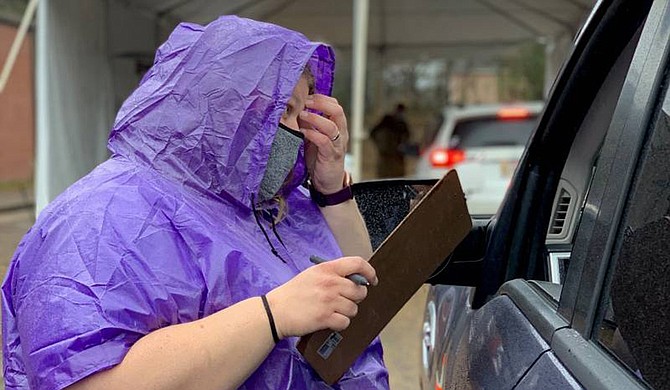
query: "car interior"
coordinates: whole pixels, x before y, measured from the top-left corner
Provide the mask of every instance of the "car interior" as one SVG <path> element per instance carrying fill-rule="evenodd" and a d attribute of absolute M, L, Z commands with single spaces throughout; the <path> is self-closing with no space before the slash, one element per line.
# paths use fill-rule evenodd
<path fill-rule="evenodd" d="M 597 166 L 598 157 L 608 129 L 637 43 L 639 39 L 642 28 L 639 28 L 615 63 L 601 87 L 574 140 L 560 178 L 553 204 L 550 223 L 546 238 L 548 273 L 547 280 L 554 284 L 561 285 L 568 267 L 573 242 L 579 221 L 584 210 L 585 202 L 591 182 Z M 547 287 L 543 284 L 557 302 L 561 292 L 554 287 Z"/>
<path fill-rule="evenodd" d="M 578 225 L 586 205 L 585 201 L 587 197 L 593 177 L 598 165 L 598 157 L 606 135 L 631 61 L 642 30 L 641 26 L 618 58 L 600 89 L 575 138 L 560 178 L 553 204 L 550 223 L 546 238 L 547 262 L 547 281 L 533 281 L 534 284 L 557 304 L 560 298 L 562 287 L 570 262 L 570 257 Z M 610 304 L 606 315 L 601 324 L 603 340 L 607 340 L 605 346 L 633 370 L 637 369 L 631 354 L 614 321 L 608 319 L 614 318 Z"/>

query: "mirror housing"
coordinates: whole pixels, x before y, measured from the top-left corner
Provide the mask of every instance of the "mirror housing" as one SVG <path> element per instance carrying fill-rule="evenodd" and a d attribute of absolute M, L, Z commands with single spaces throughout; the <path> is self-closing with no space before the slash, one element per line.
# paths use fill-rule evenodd
<path fill-rule="evenodd" d="M 423 180 L 411 179 L 393 179 L 369 181 L 354 184 L 352 189 L 360 211 L 365 221 L 370 237 L 373 250 L 377 248 L 405 217 L 416 203 L 438 182 L 434 179 Z M 473 222 L 472 230 L 456 249 L 431 276 L 426 282 L 433 284 L 444 284 L 476 287 L 480 283 L 483 266 L 483 259 L 493 224 L 492 220 L 476 218 Z"/>
<path fill-rule="evenodd" d="M 392 179 L 390 180 L 378 180 L 355 183 L 352 187 L 353 194 L 367 227 L 370 237 L 373 250 L 376 250 L 379 246 L 407 215 L 415 203 L 437 183 L 436 179 L 420 180 Z"/>

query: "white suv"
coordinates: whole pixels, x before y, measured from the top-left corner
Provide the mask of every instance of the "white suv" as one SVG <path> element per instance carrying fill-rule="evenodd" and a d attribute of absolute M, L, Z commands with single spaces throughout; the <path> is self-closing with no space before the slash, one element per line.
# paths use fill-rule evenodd
<path fill-rule="evenodd" d="M 415 178 L 440 178 L 450 169 L 457 169 L 466 197 L 470 213 L 474 215 L 491 215 L 495 214 L 505 194 L 511 178 L 528 140 L 537 123 L 538 117 L 543 107 L 543 102 L 526 102 L 506 105 L 501 104 L 479 105 L 446 108 L 443 113 L 444 120 L 430 147 L 423 152 L 415 170 Z"/>

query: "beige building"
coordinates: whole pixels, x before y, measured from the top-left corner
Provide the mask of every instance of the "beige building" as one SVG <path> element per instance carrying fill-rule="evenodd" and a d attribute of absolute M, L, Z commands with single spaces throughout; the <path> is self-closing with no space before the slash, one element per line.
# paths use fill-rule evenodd
<path fill-rule="evenodd" d="M 468 73 L 456 73 L 452 74 L 449 81 L 449 85 L 451 100 L 453 104 L 480 104 L 495 103 L 500 102 L 498 78 L 498 74 L 492 70 L 476 70 Z"/>

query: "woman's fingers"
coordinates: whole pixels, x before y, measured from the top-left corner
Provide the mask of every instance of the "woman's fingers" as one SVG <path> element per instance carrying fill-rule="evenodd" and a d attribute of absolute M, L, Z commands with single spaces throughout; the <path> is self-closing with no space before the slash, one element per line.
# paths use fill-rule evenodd
<path fill-rule="evenodd" d="M 315 130 L 324 135 L 335 145 L 342 145 L 346 144 L 346 135 L 339 128 L 335 122 L 323 116 L 307 111 L 302 111 L 299 116 L 303 122 L 311 126 L 313 130 Z"/>
<path fill-rule="evenodd" d="M 326 194 L 337 192 L 343 187 L 344 169 L 344 160 L 349 138 L 347 127 L 346 117 L 342 108 L 336 99 L 324 95 L 316 94 L 310 96 L 306 102 L 306 109 L 300 113 L 299 121 L 300 131 L 304 134 L 308 144 L 305 155 L 312 185 L 319 191 Z"/>
<path fill-rule="evenodd" d="M 339 275 L 344 277 L 356 273 L 360 274 L 368 280 L 372 285 L 376 285 L 378 282 L 375 270 L 366 260 L 361 257 L 357 257 L 344 257 L 340 259 L 326 263 L 333 267 L 333 270 Z"/>
<path fill-rule="evenodd" d="M 343 314 L 338 313 L 334 313 L 329 319 L 327 326 L 330 329 L 336 331 L 342 331 L 346 329 L 350 325 L 351 319 Z"/>
<path fill-rule="evenodd" d="M 306 102 L 306 107 L 310 110 L 320 112 L 322 115 L 314 114 L 317 116 L 321 116 L 333 122 L 340 133 L 340 137 L 344 140 L 343 144 L 346 145 L 349 136 L 346 116 L 342 107 L 336 99 L 325 95 L 316 94 L 309 96 Z M 332 140 L 336 134 L 332 134 L 331 138 Z"/>
<path fill-rule="evenodd" d="M 337 149 L 333 143 L 328 137 L 317 131 L 312 129 L 301 129 L 301 131 L 305 136 L 306 139 L 317 147 L 317 152 L 320 156 L 320 161 L 329 161 L 336 162 L 343 158 L 343 152 Z"/>
<path fill-rule="evenodd" d="M 367 296 L 368 292 L 368 287 L 359 285 L 349 279 L 338 275 L 336 284 L 339 290 L 339 295 L 353 302 L 358 303 L 364 300 Z"/>
<path fill-rule="evenodd" d="M 334 312 L 344 315 L 350 318 L 355 317 L 358 312 L 358 305 L 354 302 L 344 297 L 340 296 L 333 304 Z"/>
<path fill-rule="evenodd" d="M 347 279 L 349 285 L 347 289 L 342 291 L 342 295 L 346 298 L 356 303 L 360 303 L 367 297 L 368 291 L 367 287 L 358 285 L 348 280 Z"/>
<path fill-rule="evenodd" d="M 314 94 L 309 97 L 306 102 L 306 107 L 313 110 L 318 111 L 323 113 L 323 115 L 333 121 L 336 125 L 340 132 L 348 138 L 348 132 L 346 116 L 342 107 L 336 99 L 329 96 L 318 94 Z"/>

